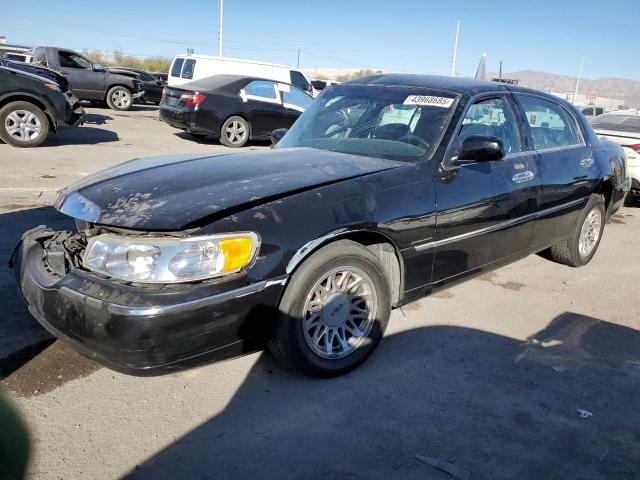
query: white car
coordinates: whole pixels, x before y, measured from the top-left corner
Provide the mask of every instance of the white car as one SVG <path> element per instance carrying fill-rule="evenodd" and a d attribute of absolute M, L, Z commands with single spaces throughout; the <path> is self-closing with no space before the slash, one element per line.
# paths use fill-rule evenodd
<path fill-rule="evenodd" d="M 595 131 L 598 136 L 606 138 L 621 145 L 626 155 L 627 163 L 627 174 L 632 180 L 631 190 L 629 196 L 631 200 L 640 200 L 640 114 L 634 113 L 609 113 L 593 118 L 590 122 Z"/>
<path fill-rule="evenodd" d="M 14 52 L 8 52 L 4 54 L 2 58 L 9 60 L 30 63 L 32 62 L 32 57 L 31 55 Z"/>
<path fill-rule="evenodd" d="M 168 80 L 168 86 L 177 86 L 200 79 L 222 74 L 249 76 L 291 84 L 315 97 L 318 93 L 303 73 L 290 66 L 274 64 L 253 60 L 194 54 L 176 56 L 171 65 Z"/>

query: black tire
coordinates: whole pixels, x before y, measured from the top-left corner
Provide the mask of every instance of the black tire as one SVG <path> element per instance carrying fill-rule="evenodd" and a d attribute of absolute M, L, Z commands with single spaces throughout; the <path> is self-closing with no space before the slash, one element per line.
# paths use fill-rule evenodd
<path fill-rule="evenodd" d="M 269 343 L 269 347 L 274 356 L 291 369 L 308 376 L 325 378 L 345 374 L 363 363 L 372 353 L 380 342 L 388 323 L 391 307 L 389 285 L 381 265 L 376 256 L 367 248 L 357 243 L 346 240 L 340 240 L 320 249 L 309 257 L 296 271 L 291 278 L 280 303 L 280 310 L 275 332 Z M 320 336 L 319 343 L 324 336 L 325 347 L 328 339 L 335 340 L 344 355 L 337 358 L 323 358 L 310 344 L 313 340 L 307 340 L 304 327 L 308 300 L 318 288 L 318 283 L 325 277 L 342 268 L 351 270 L 362 279 L 371 292 L 369 305 L 365 305 L 369 312 L 368 320 L 362 320 L 358 328 L 363 328 L 361 336 L 351 336 L 348 340 L 348 349 L 354 349 L 349 352 L 339 346 L 341 339 L 328 333 Z M 350 310 L 333 309 L 334 304 L 325 310 L 330 302 L 325 302 L 317 311 L 320 319 L 319 331 L 330 331 L 324 320 L 325 316 L 333 321 L 344 311 L 347 318 L 355 311 L 355 305 L 363 301 L 358 293 L 359 286 L 343 305 L 350 305 Z M 335 332 L 341 329 L 342 338 L 346 339 L 348 322 L 353 321 L 347 319 L 341 327 L 334 325 Z M 338 277 L 343 271 L 338 271 L 333 278 L 336 286 L 339 282 Z M 340 278 L 349 285 L 349 276 Z M 375 305 L 375 310 L 369 308 Z M 333 294 L 339 297 L 340 293 Z"/>
<path fill-rule="evenodd" d="M 239 148 L 245 145 L 249 139 L 251 131 L 250 124 L 243 118 L 239 116 L 231 116 L 222 125 L 220 133 L 220 141 L 223 145 L 234 148 Z M 242 135 L 238 136 L 229 131 L 229 129 L 235 129 L 236 133 L 242 129 Z"/>
<path fill-rule="evenodd" d="M 49 120 L 43 111 L 37 106 L 29 102 L 21 101 L 15 101 L 7 104 L 0 109 L 0 138 L 6 143 L 16 147 L 36 147 L 42 144 L 46 139 L 50 130 Z"/>
<path fill-rule="evenodd" d="M 109 108 L 119 111 L 126 111 L 130 109 L 133 104 L 133 97 L 131 91 L 127 88 L 123 86 L 114 86 L 108 90 L 106 97 L 106 101 Z"/>
<path fill-rule="evenodd" d="M 628 207 L 639 207 L 640 205 L 640 190 L 631 190 L 627 195 L 625 199 L 624 205 Z"/>
<path fill-rule="evenodd" d="M 551 258 L 556 262 L 573 267 L 579 267 L 585 265 L 591 261 L 597 250 L 602 237 L 605 221 L 605 203 L 604 198 L 600 195 L 592 195 L 587 202 L 586 206 L 582 212 L 571 236 L 563 241 L 552 246 L 549 251 Z M 600 217 L 599 228 L 597 231 L 597 238 L 588 252 L 581 253 L 580 246 L 581 233 L 590 216 L 594 212 Z"/>

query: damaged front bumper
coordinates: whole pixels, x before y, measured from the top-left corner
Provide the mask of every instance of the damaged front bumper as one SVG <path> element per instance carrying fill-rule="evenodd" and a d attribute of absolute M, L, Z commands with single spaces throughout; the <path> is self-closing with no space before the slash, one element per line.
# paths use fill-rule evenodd
<path fill-rule="evenodd" d="M 57 233 L 43 226 L 24 233 L 13 259 L 20 291 L 32 315 L 52 334 L 70 345 L 82 354 L 115 370 L 134 375 L 155 375 L 237 356 L 262 348 L 274 325 L 278 301 L 284 287 L 285 279 L 248 283 L 244 274 L 239 273 L 223 281 L 173 285 L 153 286 L 118 283 L 78 268 L 66 268 L 67 272 L 59 272 L 64 262 L 56 251 L 47 252 Z"/>

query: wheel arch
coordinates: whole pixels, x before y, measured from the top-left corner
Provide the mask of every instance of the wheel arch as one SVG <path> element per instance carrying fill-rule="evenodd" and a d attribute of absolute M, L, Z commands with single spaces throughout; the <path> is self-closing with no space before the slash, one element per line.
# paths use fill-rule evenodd
<path fill-rule="evenodd" d="M 0 108 L 2 108 L 6 105 L 13 102 L 21 101 L 31 103 L 41 109 L 45 115 L 49 124 L 50 130 L 56 132 L 56 124 L 51 117 L 49 109 L 45 103 L 44 103 L 36 97 L 30 95 L 24 94 L 19 94 L 17 95 L 10 95 L 0 98 Z"/>
<path fill-rule="evenodd" d="M 374 253 L 379 260 L 391 288 L 391 304 L 394 308 L 400 304 L 403 298 L 404 282 L 404 269 L 399 250 L 392 240 L 386 235 L 378 231 L 362 229 L 354 230 L 340 229 L 311 241 L 299 248 L 291 258 L 286 268 L 287 274 L 292 275 L 308 257 L 321 248 L 339 240 L 350 240 L 366 247 Z"/>
<path fill-rule="evenodd" d="M 605 212 L 608 216 L 611 201 L 614 189 L 611 181 L 608 177 L 607 179 L 602 180 L 598 187 L 597 193 L 603 196 L 605 201 Z"/>

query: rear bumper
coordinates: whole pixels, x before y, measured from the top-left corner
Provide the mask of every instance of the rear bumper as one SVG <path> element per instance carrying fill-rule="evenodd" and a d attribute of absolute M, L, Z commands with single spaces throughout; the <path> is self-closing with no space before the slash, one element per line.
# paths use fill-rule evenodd
<path fill-rule="evenodd" d="M 198 122 L 198 111 L 187 111 L 174 108 L 161 104 L 159 110 L 159 118 L 173 127 L 189 131 L 195 133 L 201 133 L 210 135 L 216 138 L 219 136 L 219 132 L 210 130 Z"/>
<path fill-rule="evenodd" d="M 25 233 L 13 259 L 20 291 L 32 315 L 52 334 L 70 345 L 82 354 L 110 368 L 127 374 L 143 376 L 156 375 L 241 355 L 263 347 L 265 340 L 273 328 L 278 300 L 283 289 L 284 279 L 250 283 L 241 275 L 227 281 L 209 284 L 183 285 L 173 289 L 140 287 L 116 283 L 75 268 L 64 276 L 56 275 L 45 263 L 43 242 L 55 232 L 41 227 Z"/>

